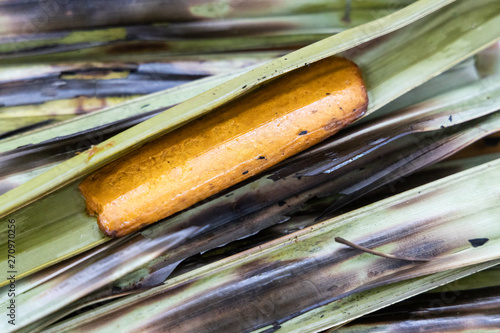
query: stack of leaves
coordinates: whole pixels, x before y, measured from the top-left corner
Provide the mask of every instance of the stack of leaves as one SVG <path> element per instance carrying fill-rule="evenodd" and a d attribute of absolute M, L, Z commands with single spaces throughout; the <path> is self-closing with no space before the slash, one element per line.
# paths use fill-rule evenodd
<path fill-rule="evenodd" d="M 451 331 L 460 326 L 473 330 L 487 329 L 499 319 L 498 268 L 500 261 L 500 179 L 500 47 L 500 3 L 494 0 L 353 1 L 261 1 L 258 7 L 242 1 L 173 2 L 159 12 L 154 1 L 143 0 L 140 12 L 132 2 L 119 6 L 94 0 L 80 4 L 67 4 L 56 19 L 42 23 L 29 34 L 9 22 L 29 14 L 34 23 L 41 13 L 27 9 L 31 1 L 0 6 L 8 15 L 3 16 L 0 62 L 7 64 L 2 99 L 16 103 L 62 106 L 61 101 L 73 98 L 90 88 L 80 81 L 93 80 L 100 97 L 107 98 L 120 90 L 129 96 L 150 93 L 156 88 L 133 86 L 150 70 L 163 73 L 156 87 L 163 90 L 170 73 L 203 78 L 52 125 L 0 139 L 0 215 L 3 248 L 8 248 L 8 221 L 16 220 L 16 302 L 19 315 L 15 326 L 0 321 L 1 331 L 106 332 L 113 330 L 136 332 L 316 332 L 337 330 L 350 332 L 422 330 Z M 366 115 L 348 129 L 260 174 L 175 215 L 125 237 L 111 240 L 99 231 L 94 217 L 88 216 L 78 186 L 83 177 L 114 160 L 278 76 L 332 55 L 347 56 L 361 68 L 370 100 Z M 5 309 L 10 302 L 8 281 L 2 282 L 0 305 Z M 0 254 L 4 270 L 8 272 L 9 258 L 6 252 Z M 23 110 L 19 104 L 1 114 L 10 115 Z M 416 296 L 446 283 L 442 289 Z M 98 14 L 90 4 L 103 6 Z M 49 85 L 53 95 L 42 92 Z"/>
<path fill-rule="evenodd" d="M 0 120 L 0 139 L 117 104 L 135 97 L 159 91 L 209 75 L 222 75 L 260 64 L 278 56 L 344 30 L 390 14 L 412 2 L 411 0 L 349 2 L 320 0 L 312 2 L 289 0 L 284 2 L 264 1 L 251 5 L 243 1 L 178 1 L 173 3 L 144 0 L 129 3 L 92 0 L 84 4 L 74 3 L 27 1 L 11 1 L 0 4 Z"/>

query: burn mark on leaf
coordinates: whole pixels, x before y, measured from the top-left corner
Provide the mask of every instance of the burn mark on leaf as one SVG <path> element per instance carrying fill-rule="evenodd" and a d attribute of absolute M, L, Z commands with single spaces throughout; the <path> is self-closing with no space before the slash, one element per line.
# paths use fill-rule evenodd
<path fill-rule="evenodd" d="M 233 212 L 239 215 L 242 215 L 242 211 L 240 207 L 237 202 L 233 202 L 231 207 Z"/>
<path fill-rule="evenodd" d="M 247 171 L 249 170 L 245 171 L 242 173 L 243 175 L 248 174 L 249 171 Z"/>
<path fill-rule="evenodd" d="M 274 270 L 281 269 L 286 266 L 294 263 L 297 260 L 285 260 L 279 261 L 281 260 L 273 261 L 269 262 L 261 259 L 257 259 L 257 260 L 243 264 L 242 266 L 238 268 L 238 274 L 244 279 L 246 279 L 263 274 Z"/>
<path fill-rule="evenodd" d="M 474 248 L 479 247 L 485 244 L 489 239 L 487 238 L 477 238 L 473 239 L 469 239 L 469 241 Z"/>
<path fill-rule="evenodd" d="M 489 147 L 494 147 L 500 144 L 500 137 L 488 137 L 483 139 L 484 144 Z"/>
<path fill-rule="evenodd" d="M 299 134 L 299 136 L 304 135 L 308 133 L 307 130 L 303 130 L 305 131 L 301 131 Z"/>

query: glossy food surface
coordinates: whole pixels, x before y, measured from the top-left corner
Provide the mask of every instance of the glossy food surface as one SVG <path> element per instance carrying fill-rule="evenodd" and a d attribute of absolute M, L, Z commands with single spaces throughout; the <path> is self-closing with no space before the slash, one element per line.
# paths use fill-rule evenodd
<path fill-rule="evenodd" d="M 97 215 L 100 229 L 109 236 L 121 236 L 180 211 L 281 161 L 327 138 L 363 114 L 368 102 L 360 71 L 351 61 L 341 58 L 328 58 L 282 76 L 271 82 L 152 142 L 95 172 L 82 182 L 80 189 L 85 197 L 89 213 Z"/>

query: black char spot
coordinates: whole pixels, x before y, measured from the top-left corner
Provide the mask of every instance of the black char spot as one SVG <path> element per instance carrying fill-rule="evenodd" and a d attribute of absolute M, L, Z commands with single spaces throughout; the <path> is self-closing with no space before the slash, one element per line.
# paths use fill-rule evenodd
<path fill-rule="evenodd" d="M 258 159 L 265 159 L 265 156 L 259 156 Z"/>
<path fill-rule="evenodd" d="M 250 171 L 246 170 L 248 171 L 244 171 L 242 174 L 244 175 L 248 173 Z"/>
<path fill-rule="evenodd" d="M 452 122 L 452 115 L 450 115 L 448 119 L 449 119 L 450 122 Z"/>
<path fill-rule="evenodd" d="M 147 105 L 143 105 L 141 108 L 141 109 L 144 108 L 148 107 L 150 104 L 145 104 Z"/>
<path fill-rule="evenodd" d="M 478 238 L 474 239 L 470 239 L 469 241 L 474 248 L 479 247 L 485 244 L 489 239 L 487 238 Z"/>
<path fill-rule="evenodd" d="M 304 135 L 308 133 L 307 130 L 303 130 L 305 131 L 302 131 L 298 134 L 300 135 Z"/>
<path fill-rule="evenodd" d="M 286 204 L 286 203 L 287 202 L 282 200 L 278 202 L 278 204 L 280 207 Z"/>
<path fill-rule="evenodd" d="M 490 138 L 484 138 L 483 141 L 484 142 L 486 146 L 493 147 L 494 147 L 500 144 L 500 137 L 492 137 Z"/>

